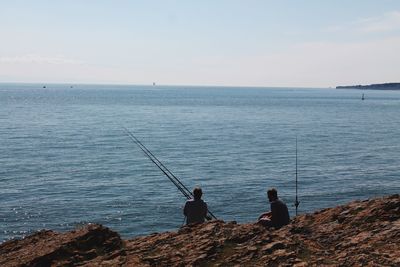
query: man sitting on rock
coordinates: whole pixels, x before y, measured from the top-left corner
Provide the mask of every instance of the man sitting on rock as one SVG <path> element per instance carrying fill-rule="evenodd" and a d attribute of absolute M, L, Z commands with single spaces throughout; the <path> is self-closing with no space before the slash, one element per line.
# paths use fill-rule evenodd
<path fill-rule="evenodd" d="M 271 211 L 266 213 L 261 214 L 258 219 L 258 223 L 264 226 L 269 227 L 280 228 L 283 226 L 288 224 L 290 220 L 288 209 L 285 203 L 281 201 L 278 197 L 277 190 L 274 188 L 272 188 L 267 191 L 267 193 L 270 204 Z"/>
<path fill-rule="evenodd" d="M 186 221 L 189 226 L 189 224 L 198 223 L 202 223 L 204 222 L 207 215 L 207 204 L 201 199 L 202 195 L 202 190 L 200 187 L 196 187 L 195 189 L 194 187 L 193 193 L 194 199 L 191 199 L 186 202 L 183 212 L 186 217 L 187 217 Z"/>

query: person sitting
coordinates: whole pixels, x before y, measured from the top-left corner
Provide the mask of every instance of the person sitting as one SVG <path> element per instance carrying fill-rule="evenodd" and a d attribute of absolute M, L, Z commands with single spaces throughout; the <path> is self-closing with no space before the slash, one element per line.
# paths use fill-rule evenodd
<path fill-rule="evenodd" d="M 194 187 L 193 193 L 194 199 L 191 199 L 186 202 L 183 212 L 186 217 L 186 223 L 188 224 L 199 223 L 203 223 L 207 217 L 207 204 L 201 199 L 202 195 L 202 190 L 200 187 L 196 187 L 195 189 Z"/>
<path fill-rule="evenodd" d="M 258 219 L 258 223 L 264 226 L 269 227 L 280 228 L 283 226 L 288 224 L 290 220 L 288 209 L 285 203 L 281 201 L 278 197 L 277 190 L 274 188 L 272 188 L 267 191 L 268 198 L 270 203 L 270 207 L 271 211 L 266 213 L 261 214 Z"/>

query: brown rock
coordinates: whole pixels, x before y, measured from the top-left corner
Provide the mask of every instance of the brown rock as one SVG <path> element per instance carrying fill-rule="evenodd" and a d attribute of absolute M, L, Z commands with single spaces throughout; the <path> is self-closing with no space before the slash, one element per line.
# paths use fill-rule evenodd
<path fill-rule="evenodd" d="M 124 256 L 124 252 L 121 247 L 123 243 L 118 234 L 100 225 L 93 224 L 77 230 L 62 234 L 51 231 L 41 231 L 22 240 L 14 240 L 3 243 L 0 247 L 0 266 L 13 266 L 26 265 L 30 266 L 71 265 L 79 263 L 83 263 L 94 260 L 105 260 L 111 256 L 115 259 Z"/>
<path fill-rule="evenodd" d="M 175 232 L 160 233 L 123 241 L 118 234 L 100 225 L 91 225 L 63 234 L 50 231 L 41 231 L 21 240 L 8 241 L 0 245 L 0 266 L 72 266 L 76 265 L 91 266 L 200 266 L 204 265 L 219 266 L 362 266 L 400 266 L 400 195 L 395 195 L 366 201 L 355 201 L 346 205 L 322 210 L 311 214 L 301 215 L 293 219 L 291 224 L 278 230 L 268 230 L 256 224 L 237 224 L 233 222 L 213 221 L 203 224 L 182 228 Z"/>

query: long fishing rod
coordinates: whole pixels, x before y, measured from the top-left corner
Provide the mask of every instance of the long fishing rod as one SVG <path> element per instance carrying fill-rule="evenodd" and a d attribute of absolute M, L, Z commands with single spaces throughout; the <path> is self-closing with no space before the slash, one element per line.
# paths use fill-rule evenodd
<path fill-rule="evenodd" d="M 172 178 L 167 169 L 160 164 L 158 159 L 152 154 L 150 152 L 145 146 L 136 139 L 134 135 L 125 128 L 124 128 L 128 135 L 134 143 L 138 145 L 139 147 L 150 160 L 166 175 L 169 179 L 179 190 L 187 199 L 191 199 L 191 195 L 190 191 L 186 190 L 181 186 L 179 184 L 174 178 Z"/>
<path fill-rule="evenodd" d="M 296 165 L 295 180 L 296 188 L 296 192 L 295 205 L 294 203 L 296 210 L 296 217 L 298 213 L 298 207 L 300 203 L 298 200 L 298 158 L 297 153 L 298 155 L 297 142 L 297 135 L 296 138 Z"/>
<path fill-rule="evenodd" d="M 127 132 L 130 137 L 134 139 L 134 141 L 150 159 L 154 159 L 158 164 L 160 166 L 169 174 L 170 174 L 170 176 L 178 185 L 184 189 L 189 196 L 193 197 L 193 195 L 192 193 L 179 179 L 160 161 L 158 159 L 152 152 L 145 147 L 143 143 L 134 136 L 128 129 L 124 127 L 125 131 Z"/>
<path fill-rule="evenodd" d="M 161 162 L 151 151 L 132 134 L 127 128 L 123 127 L 126 132 L 131 139 L 135 144 L 139 146 L 139 147 L 150 160 L 164 173 L 167 177 L 179 190 L 187 199 L 189 199 L 193 198 L 193 195 L 191 191 Z M 206 216 L 212 218 L 217 219 L 216 217 L 210 210 L 207 211 L 210 216 Z"/>
<path fill-rule="evenodd" d="M 139 147 L 152 162 L 158 167 L 181 192 L 187 199 L 189 199 L 193 198 L 193 194 L 192 193 L 168 168 L 159 161 L 157 157 L 140 142 L 129 130 L 124 127 L 125 130 L 128 134 L 134 143 L 138 145 Z M 208 217 L 212 218 L 217 219 L 215 215 L 213 215 L 211 211 L 208 210 L 209 216 Z"/>

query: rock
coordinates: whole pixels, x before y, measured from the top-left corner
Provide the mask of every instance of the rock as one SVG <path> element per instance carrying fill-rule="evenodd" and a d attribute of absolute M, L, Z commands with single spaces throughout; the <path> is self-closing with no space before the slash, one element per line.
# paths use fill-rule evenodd
<path fill-rule="evenodd" d="M 6 242 L 0 245 L 0 266 L 13 266 L 26 265 L 30 266 L 71 265 L 93 261 L 100 261 L 113 259 L 116 263 L 124 256 L 123 243 L 118 234 L 100 225 L 93 224 L 80 229 L 63 234 L 52 232 L 54 231 L 41 231 L 26 238 L 21 240 L 15 240 Z"/>
<path fill-rule="evenodd" d="M 346 205 L 326 209 L 310 214 L 300 215 L 293 219 L 291 224 L 278 230 L 269 230 L 256 224 L 238 224 L 234 222 L 213 221 L 189 227 L 183 227 L 176 232 L 157 233 L 122 241 L 118 234 L 100 225 L 91 225 L 66 233 L 59 233 L 43 230 L 21 240 L 8 241 L 0 245 L 0 266 L 72 266 L 76 265 L 95 266 L 218 266 L 362 266 L 400 266 L 400 195 L 393 196 L 362 201 L 355 201 Z"/>
<path fill-rule="evenodd" d="M 262 251 L 266 253 L 272 253 L 274 250 L 281 249 L 285 248 L 285 244 L 282 244 L 284 243 L 277 241 L 279 242 L 275 242 L 265 245 L 262 249 Z"/>

